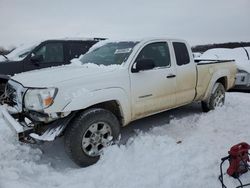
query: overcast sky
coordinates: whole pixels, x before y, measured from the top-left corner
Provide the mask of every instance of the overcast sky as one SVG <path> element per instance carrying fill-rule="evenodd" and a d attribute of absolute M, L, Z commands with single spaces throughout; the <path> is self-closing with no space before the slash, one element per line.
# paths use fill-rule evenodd
<path fill-rule="evenodd" d="M 132 38 L 165 36 L 185 39 L 193 45 L 197 44 L 236 41 L 250 41 L 250 0 L 150 0 L 59 0 L 0 0 L 0 46 L 8 47 L 13 45 L 50 38 L 75 37 L 85 37 Z"/>

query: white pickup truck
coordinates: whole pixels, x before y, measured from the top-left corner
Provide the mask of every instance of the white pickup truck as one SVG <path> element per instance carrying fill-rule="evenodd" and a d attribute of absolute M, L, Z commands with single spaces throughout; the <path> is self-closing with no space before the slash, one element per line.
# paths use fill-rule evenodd
<path fill-rule="evenodd" d="M 20 141 L 31 143 L 38 141 L 51 141 L 60 136 L 64 136 L 66 151 L 75 163 L 84 167 L 97 162 L 103 149 L 119 137 L 120 128 L 137 119 L 167 110 L 185 105 L 195 101 L 201 101 L 203 110 L 208 111 L 223 105 L 225 98 L 225 91 L 234 86 L 236 71 L 236 65 L 231 61 L 222 61 L 218 62 L 210 61 L 194 62 L 191 49 L 184 40 L 160 39 L 155 39 L 123 41 L 103 41 L 92 47 L 88 53 L 73 61 L 70 65 L 23 73 L 13 76 L 6 86 L 5 94 L 2 107 L 2 117 L 6 122 L 17 134 Z"/>

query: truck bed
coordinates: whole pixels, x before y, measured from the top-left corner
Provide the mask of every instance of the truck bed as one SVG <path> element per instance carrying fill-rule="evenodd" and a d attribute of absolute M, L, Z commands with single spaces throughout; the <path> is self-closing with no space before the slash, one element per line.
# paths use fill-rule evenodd
<path fill-rule="evenodd" d="M 235 75 L 236 73 L 236 66 L 234 62 L 234 60 L 221 60 L 201 59 L 196 59 L 195 61 L 197 64 L 197 77 L 196 96 L 195 100 L 205 100 L 206 96 L 206 91 L 208 91 L 208 87 L 210 87 L 209 83 L 213 83 L 211 79 L 214 77 L 210 75 L 216 74 L 225 75 L 225 79 L 227 74 L 228 75 Z M 229 79 L 225 89 L 227 90 L 233 87 L 235 83 L 235 76 L 228 78 Z M 231 66 L 227 65 L 231 64 Z"/>

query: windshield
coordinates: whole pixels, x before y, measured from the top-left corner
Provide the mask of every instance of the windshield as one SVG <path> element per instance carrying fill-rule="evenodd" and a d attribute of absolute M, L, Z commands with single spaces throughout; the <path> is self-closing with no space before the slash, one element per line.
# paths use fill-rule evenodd
<path fill-rule="evenodd" d="M 127 60 L 127 59 L 131 53 L 134 47 L 138 42 L 110 42 L 101 46 L 94 49 L 95 50 L 90 51 L 86 54 L 80 57 L 80 62 L 81 60 L 82 64 L 93 63 L 99 65 L 120 65 Z"/>
<path fill-rule="evenodd" d="M 20 61 L 24 59 L 39 43 L 37 43 L 33 44 L 35 43 L 32 44 L 22 45 L 18 47 L 7 55 L 5 56 L 9 59 L 7 60 L 14 61 Z"/>

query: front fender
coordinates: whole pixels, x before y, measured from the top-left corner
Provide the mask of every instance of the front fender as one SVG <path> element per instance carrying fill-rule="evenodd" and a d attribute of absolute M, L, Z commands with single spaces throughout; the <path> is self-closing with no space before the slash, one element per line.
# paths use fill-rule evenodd
<path fill-rule="evenodd" d="M 130 121 L 131 117 L 131 113 L 130 106 L 129 98 L 126 92 L 121 88 L 116 87 L 118 88 L 110 88 L 100 89 L 92 91 L 84 90 L 81 91 L 69 96 L 63 96 L 59 97 L 62 99 L 57 99 L 53 105 L 45 111 L 48 113 L 50 112 L 57 111 L 58 113 L 58 109 L 57 106 L 62 108 L 59 111 L 62 112 L 77 111 L 82 110 L 94 105 L 105 102 L 110 101 L 117 101 L 120 107 L 121 112 L 124 119 L 124 124 L 126 124 Z M 61 101 L 61 102 L 59 105 L 59 101 Z M 63 107 L 61 104 L 64 104 Z"/>

